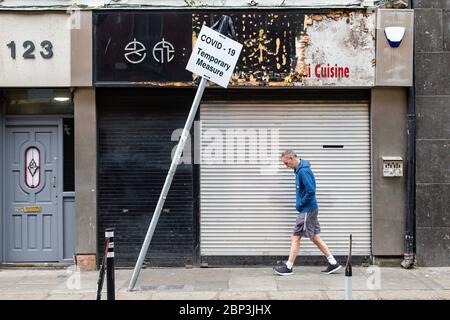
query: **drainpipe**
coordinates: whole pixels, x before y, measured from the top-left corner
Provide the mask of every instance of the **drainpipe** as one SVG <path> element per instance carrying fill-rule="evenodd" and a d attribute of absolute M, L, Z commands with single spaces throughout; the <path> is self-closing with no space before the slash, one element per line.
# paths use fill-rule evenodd
<path fill-rule="evenodd" d="M 406 189 L 406 210 L 405 233 L 405 246 L 404 259 L 401 263 L 402 267 L 407 269 L 414 267 L 415 253 L 415 128 L 415 91 L 414 60 L 415 42 L 413 45 L 413 86 L 408 88 L 407 107 L 407 150 L 406 154 L 407 166 Z M 409 0 L 408 9 L 412 9 L 413 5 L 412 0 Z"/>

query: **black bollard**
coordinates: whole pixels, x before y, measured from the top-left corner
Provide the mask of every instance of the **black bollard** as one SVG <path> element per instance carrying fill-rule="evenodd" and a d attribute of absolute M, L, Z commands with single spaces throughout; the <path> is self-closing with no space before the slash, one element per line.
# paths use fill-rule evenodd
<path fill-rule="evenodd" d="M 114 229 L 112 228 L 108 228 L 105 232 L 105 237 L 109 243 L 107 251 L 106 273 L 107 281 L 107 300 L 115 300 L 115 286 L 114 263 Z"/>
<path fill-rule="evenodd" d="M 105 249 L 104 254 L 102 258 L 102 262 L 100 266 L 99 279 L 98 277 L 97 286 L 97 296 L 96 300 L 101 300 L 101 296 L 103 285 L 106 269 L 106 262 L 109 246 L 109 239 L 107 238 L 105 242 Z"/>

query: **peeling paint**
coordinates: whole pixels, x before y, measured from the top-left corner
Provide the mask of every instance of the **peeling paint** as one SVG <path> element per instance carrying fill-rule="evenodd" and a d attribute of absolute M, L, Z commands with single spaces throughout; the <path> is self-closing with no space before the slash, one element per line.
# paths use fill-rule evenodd
<path fill-rule="evenodd" d="M 195 44 L 197 40 L 197 33 L 194 31 L 192 31 L 192 48 L 196 47 L 195 46 Z M 198 16 L 193 15 L 193 21 L 198 21 Z M 193 81 L 195 81 L 195 80 L 197 76 L 193 73 L 192 76 Z"/>
<path fill-rule="evenodd" d="M 271 82 L 277 82 L 282 83 L 284 77 L 292 71 L 292 59 L 295 55 L 295 33 L 301 30 L 302 20 L 304 15 L 300 13 L 282 14 L 265 12 L 264 14 L 250 13 L 245 13 L 237 14 L 229 13 L 235 23 L 237 37 L 239 42 L 243 43 L 243 47 L 240 60 L 236 68 L 232 83 L 238 85 L 264 86 Z M 200 28 L 196 27 L 196 32 L 199 32 Z"/>
<path fill-rule="evenodd" d="M 337 10 L 339 11 L 333 11 L 327 14 L 326 16 L 329 18 L 331 18 L 335 20 L 336 21 L 337 21 L 342 18 L 345 14 L 345 12 L 341 10 Z"/>
<path fill-rule="evenodd" d="M 373 86 L 375 77 L 375 65 L 374 61 L 375 51 L 375 42 L 372 36 L 375 31 L 375 23 L 374 16 L 361 11 L 341 10 L 336 10 L 323 15 L 314 14 L 310 15 L 305 15 L 304 32 L 296 38 L 297 58 L 297 65 L 295 69 L 295 74 L 287 76 L 284 81 L 290 81 L 299 82 L 294 85 L 315 85 L 319 86 L 334 85 L 352 85 Z M 300 80 L 297 80 L 300 75 Z"/>

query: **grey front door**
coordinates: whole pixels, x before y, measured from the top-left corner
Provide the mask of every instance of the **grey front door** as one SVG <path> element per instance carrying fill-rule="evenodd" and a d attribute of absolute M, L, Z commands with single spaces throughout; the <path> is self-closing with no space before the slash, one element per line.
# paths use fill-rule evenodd
<path fill-rule="evenodd" d="M 60 180 L 58 166 L 61 160 L 59 146 L 58 125 L 31 126 L 6 125 L 5 179 L 5 201 L 6 207 L 5 216 L 5 257 L 7 262 L 47 262 L 58 261 L 58 231 L 60 215 L 58 211 L 58 184 Z"/>

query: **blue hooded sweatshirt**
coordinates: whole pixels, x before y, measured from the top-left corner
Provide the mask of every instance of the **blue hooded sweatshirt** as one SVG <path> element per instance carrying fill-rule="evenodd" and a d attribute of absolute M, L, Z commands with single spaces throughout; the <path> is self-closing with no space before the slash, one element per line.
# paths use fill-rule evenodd
<path fill-rule="evenodd" d="M 299 164 L 296 169 L 294 169 L 296 176 L 296 208 L 299 213 L 303 213 L 312 211 L 318 209 L 318 205 L 315 194 L 316 192 L 316 184 L 314 175 L 310 167 L 311 166 L 309 161 L 301 159 Z"/>

